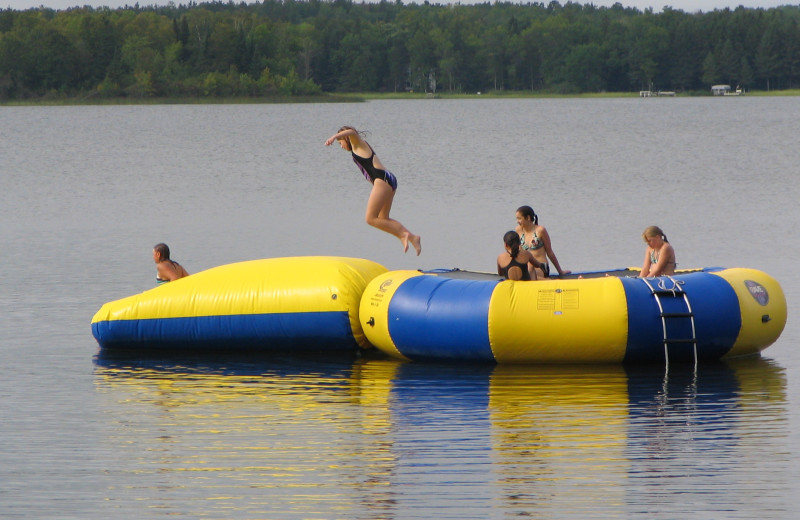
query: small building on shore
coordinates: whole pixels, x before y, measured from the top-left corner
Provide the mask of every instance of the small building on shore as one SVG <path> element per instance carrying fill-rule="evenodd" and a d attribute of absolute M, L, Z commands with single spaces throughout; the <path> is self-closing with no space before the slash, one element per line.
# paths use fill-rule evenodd
<path fill-rule="evenodd" d="M 744 89 L 739 86 L 732 92 L 730 85 L 712 85 L 712 91 L 713 95 L 718 96 L 740 96 L 744 95 Z"/>
<path fill-rule="evenodd" d="M 725 95 L 731 91 L 731 86 L 729 85 L 724 85 L 720 84 L 722 85 L 712 85 L 711 90 L 713 95 L 718 96 Z"/>

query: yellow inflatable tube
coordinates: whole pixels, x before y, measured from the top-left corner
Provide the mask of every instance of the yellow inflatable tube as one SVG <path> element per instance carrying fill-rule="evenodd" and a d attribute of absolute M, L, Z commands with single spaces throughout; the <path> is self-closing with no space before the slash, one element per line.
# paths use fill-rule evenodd
<path fill-rule="evenodd" d="M 488 306 L 488 322 L 489 340 L 495 360 L 500 363 L 515 363 L 533 360 L 542 363 L 568 363 L 586 360 L 597 362 L 615 362 L 623 359 L 627 343 L 628 319 L 625 291 L 619 278 L 594 278 L 566 284 L 560 280 L 547 280 L 535 283 L 501 283 L 496 286 Z"/>
<path fill-rule="evenodd" d="M 358 320 L 358 309 L 363 290 L 369 281 L 387 270 L 382 265 L 365 259 L 337 257 L 291 257 L 249 261 L 216 267 L 126 298 L 104 304 L 92 319 L 92 333 L 103 348 L 204 348 L 222 349 L 247 347 L 258 350 L 286 349 L 319 351 L 369 347 Z"/>

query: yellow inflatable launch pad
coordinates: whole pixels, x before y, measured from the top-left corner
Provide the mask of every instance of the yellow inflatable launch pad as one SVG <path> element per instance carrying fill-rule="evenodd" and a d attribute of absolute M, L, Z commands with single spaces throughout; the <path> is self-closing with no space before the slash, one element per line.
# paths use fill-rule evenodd
<path fill-rule="evenodd" d="M 358 309 L 363 291 L 369 281 L 387 269 L 379 264 L 365 259 L 334 257 L 290 257 L 249 261 L 220 266 L 165 284 L 139 294 L 104 304 L 92 319 L 92 333 L 102 348 L 133 349 L 161 348 L 197 350 L 253 349 L 266 351 L 279 350 L 288 352 L 353 350 L 369 346 L 358 321 Z"/>

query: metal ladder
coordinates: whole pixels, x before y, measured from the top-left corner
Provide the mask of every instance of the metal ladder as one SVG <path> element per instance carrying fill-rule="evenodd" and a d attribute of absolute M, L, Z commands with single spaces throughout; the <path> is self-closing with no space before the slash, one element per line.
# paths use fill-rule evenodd
<path fill-rule="evenodd" d="M 688 296 L 682 287 L 685 282 L 677 280 L 670 276 L 664 276 L 657 278 L 641 278 L 649 288 L 658 306 L 663 332 L 663 340 L 666 366 L 669 366 L 669 345 L 674 344 L 686 344 L 691 343 L 693 347 L 695 370 L 698 364 L 696 332 L 694 314 Z M 671 338 L 668 329 L 669 320 L 686 320 L 690 320 L 691 328 L 691 338 Z M 681 303 L 681 308 L 665 312 L 662 299 L 667 298 Z M 668 282 L 672 287 L 667 287 Z"/>

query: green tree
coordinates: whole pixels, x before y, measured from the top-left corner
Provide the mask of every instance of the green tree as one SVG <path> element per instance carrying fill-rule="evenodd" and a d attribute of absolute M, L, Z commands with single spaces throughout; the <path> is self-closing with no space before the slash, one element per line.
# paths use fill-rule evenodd
<path fill-rule="evenodd" d="M 485 44 L 481 49 L 481 53 L 482 59 L 491 82 L 489 86 L 495 90 L 503 90 L 506 88 L 509 41 L 510 37 L 506 28 L 499 26 L 495 26 L 487 29 L 483 37 Z"/>
<path fill-rule="evenodd" d="M 0 10 L 0 96 L 4 99 L 57 95 L 150 96 L 300 95 L 322 91 L 399 91 L 407 89 L 459 91 L 541 89 L 559 92 L 620 91 L 654 87 L 679 90 L 706 89 L 710 83 L 724 82 L 748 85 L 752 88 L 785 88 L 800 85 L 800 6 L 760 9 L 739 8 L 689 13 L 667 7 L 660 13 L 621 6 L 602 7 L 574 2 L 520 3 L 504 2 L 446 5 L 428 3 L 404 5 L 401 0 L 358 3 L 349 0 L 266 0 L 256 3 L 212 2 L 112 9 L 106 8 Z"/>
<path fill-rule="evenodd" d="M 156 94 L 156 90 L 153 81 L 152 72 L 143 70 L 139 70 L 133 74 L 135 79 L 133 84 L 128 87 L 127 91 L 129 95 L 140 98 L 151 97 Z"/>
<path fill-rule="evenodd" d="M 736 84 L 743 87 L 748 86 L 753 84 L 754 78 L 754 74 L 751 66 L 748 59 L 744 56 L 742 56 L 740 61 L 739 74 L 738 73 Z"/>
<path fill-rule="evenodd" d="M 774 24 L 770 24 L 761 38 L 756 56 L 756 70 L 759 77 L 764 83 L 763 87 L 767 90 L 777 87 L 776 83 L 781 73 L 781 41 L 777 30 Z M 772 86 L 769 81 L 773 81 Z"/>
<path fill-rule="evenodd" d="M 663 28 L 656 25 L 654 16 L 646 16 L 640 19 L 635 19 L 633 26 L 631 47 L 629 53 L 629 67 L 632 79 L 636 81 L 641 88 L 649 88 L 657 80 L 660 73 L 660 60 L 666 55 L 669 48 L 669 41 L 668 32 Z"/>
<path fill-rule="evenodd" d="M 687 90 L 699 87 L 705 56 L 703 52 L 703 43 L 697 27 L 696 18 L 684 18 L 677 23 L 671 39 L 670 66 L 668 72 L 671 82 L 671 88 L 678 90 Z"/>
<path fill-rule="evenodd" d="M 717 74 L 719 79 L 727 83 L 736 83 L 736 80 L 739 76 L 739 68 L 741 64 L 741 60 L 739 56 L 735 51 L 731 39 L 726 39 L 720 47 L 718 53 L 715 53 L 717 64 Z"/>
<path fill-rule="evenodd" d="M 703 62 L 703 71 L 702 80 L 705 85 L 712 85 L 718 82 L 720 78 L 719 70 L 716 59 L 712 52 L 709 52 Z"/>
<path fill-rule="evenodd" d="M 409 81 L 413 89 L 420 91 L 427 92 L 429 88 L 429 80 L 430 74 L 436 72 L 438 61 L 435 53 L 436 45 L 427 27 L 420 26 L 413 33 L 410 39 L 406 43 L 409 61 Z"/>
<path fill-rule="evenodd" d="M 385 67 L 385 51 L 384 46 L 375 30 L 363 29 L 346 34 L 341 41 L 338 48 L 333 54 L 332 58 L 336 68 L 341 71 L 339 77 L 339 88 L 345 91 L 378 91 L 382 82 L 380 72 Z"/>
<path fill-rule="evenodd" d="M 604 59 L 603 52 L 600 46 L 594 43 L 589 44 L 574 46 L 565 61 L 565 78 L 568 82 L 576 87 L 580 92 L 597 92 L 604 89 L 605 83 L 603 76 L 603 67 Z"/>

